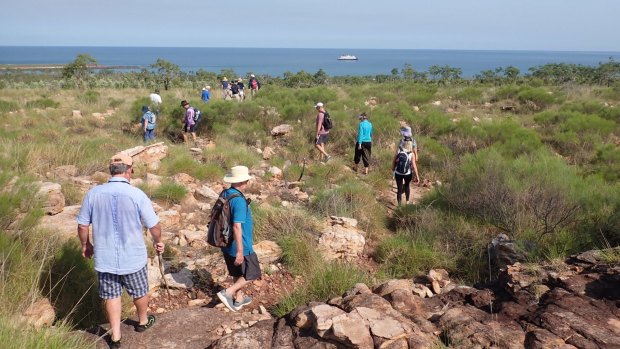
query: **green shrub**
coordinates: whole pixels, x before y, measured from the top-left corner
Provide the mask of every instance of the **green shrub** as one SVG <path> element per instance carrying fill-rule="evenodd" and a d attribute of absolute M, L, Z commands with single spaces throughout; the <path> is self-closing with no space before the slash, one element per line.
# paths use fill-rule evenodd
<path fill-rule="evenodd" d="M 9 101 L 0 100 L 0 113 L 6 113 L 16 111 L 18 110 L 18 106 L 17 103 Z"/>
<path fill-rule="evenodd" d="M 278 241 L 279 246 L 281 246 L 283 252 L 282 261 L 294 275 L 300 275 L 304 276 L 312 274 L 318 266 L 323 263 L 323 259 L 317 249 L 316 243 L 306 235 L 297 231 L 296 233 L 286 236 L 282 235 Z"/>
<path fill-rule="evenodd" d="M 533 103 L 537 108 L 542 109 L 546 108 L 556 102 L 556 97 L 552 93 L 548 91 L 543 88 L 526 88 L 521 90 L 518 94 L 518 100 L 522 103 Z"/>
<path fill-rule="evenodd" d="M 22 349 L 26 348 L 41 349 L 73 349 L 94 348 L 95 344 L 85 339 L 85 337 L 71 333 L 72 329 L 66 324 L 55 324 L 55 326 L 50 328 L 45 328 L 37 330 L 28 325 L 17 325 L 12 318 L 0 314 L 0 337 L 3 341 L 2 349 Z"/>
<path fill-rule="evenodd" d="M 345 292 L 350 289 L 357 283 L 369 283 L 370 278 L 366 273 L 347 263 L 332 262 L 324 264 L 310 274 L 306 275 L 307 283 L 301 287 L 296 289 L 293 293 L 284 297 L 274 308 L 272 312 L 277 316 L 283 316 L 299 306 L 307 303 L 311 301 L 326 301 L 337 296 L 341 296 Z"/>
<path fill-rule="evenodd" d="M 187 189 L 183 185 L 171 182 L 165 182 L 160 186 L 153 191 L 152 196 L 153 199 L 159 199 L 164 200 L 170 203 L 179 204 L 187 193 Z"/>
<path fill-rule="evenodd" d="M 254 227 L 254 233 L 257 239 L 261 240 L 265 239 L 278 241 L 282 238 L 288 236 L 295 236 L 299 234 L 307 234 L 310 236 L 317 233 L 319 229 L 319 225 L 316 219 L 304 211 L 297 209 L 266 207 L 258 207 L 253 211 Z"/>
<path fill-rule="evenodd" d="M 416 241 L 409 236 L 405 235 L 398 235 L 382 240 L 377 248 L 376 255 L 378 262 L 382 263 L 381 269 L 389 278 L 412 278 L 419 275 L 426 275 L 431 268 L 445 268 L 446 264 L 447 256 L 442 256 L 440 252 L 435 250 L 432 244 L 420 239 Z"/>
<path fill-rule="evenodd" d="M 219 165 L 207 162 L 207 164 L 203 164 L 197 161 L 193 156 L 189 154 L 185 146 L 179 146 L 172 149 L 169 156 L 162 160 L 161 169 L 164 175 L 172 176 L 178 173 L 185 173 L 199 180 L 207 180 L 205 179 L 215 180 L 222 179 L 224 170 Z"/>
<path fill-rule="evenodd" d="M 37 100 L 29 101 L 26 104 L 26 108 L 36 108 L 40 109 L 51 108 L 58 108 L 60 105 L 60 103 L 48 98 L 42 98 Z"/>
<path fill-rule="evenodd" d="M 521 87 L 514 85 L 505 85 L 498 89 L 496 93 L 495 94 L 495 99 L 498 100 L 517 99 L 520 91 L 521 91 Z"/>
<path fill-rule="evenodd" d="M 41 282 L 41 287 L 45 294 L 49 294 L 52 302 L 59 318 L 67 319 L 71 323 L 81 328 L 86 328 L 103 323 L 106 319 L 102 310 L 102 304 L 98 294 L 98 286 L 97 276 L 92 259 L 85 259 L 82 255 L 81 246 L 76 238 L 64 243 L 56 252 L 52 261 L 45 272 L 46 277 Z"/>
<path fill-rule="evenodd" d="M 94 104 L 98 102 L 100 97 L 100 93 L 94 90 L 89 90 L 85 92 L 84 93 L 80 98 L 83 103 L 90 104 Z"/>
<path fill-rule="evenodd" d="M 469 102 L 478 104 L 483 102 L 483 92 L 480 88 L 472 87 L 467 87 L 456 93 L 455 98 L 461 101 L 465 102 Z"/>
<path fill-rule="evenodd" d="M 326 190 L 319 192 L 309 205 L 310 210 L 323 217 L 332 215 L 350 217 L 357 219 L 361 229 L 369 233 L 376 232 L 383 223 L 383 217 L 381 214 L 381 209 L 375 198 L 374 193 L 369 187 L 362 182 L 358 181 L 347 181 L 340 186 L 333 189 Z"/>

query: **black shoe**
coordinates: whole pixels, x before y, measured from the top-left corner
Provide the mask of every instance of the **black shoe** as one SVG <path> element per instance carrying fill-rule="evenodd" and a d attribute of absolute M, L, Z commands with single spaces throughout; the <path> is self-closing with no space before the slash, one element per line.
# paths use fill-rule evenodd
<path fill-rule="evenodd" d="M 147 323 L 143 325 L 140 325 L 140 324 L 135 327 L 135 331 L 138 332 L 143 332 L 150 328 L 154 325 L 156 319 L 154 315 L 149 315 L 147 319 Z"/>
<path fill-rule="evenodd" d="M 120 349 L 121 347 L 121 339 L 114 341 L 110 338 L 109 347 L 111 349 Z"/>

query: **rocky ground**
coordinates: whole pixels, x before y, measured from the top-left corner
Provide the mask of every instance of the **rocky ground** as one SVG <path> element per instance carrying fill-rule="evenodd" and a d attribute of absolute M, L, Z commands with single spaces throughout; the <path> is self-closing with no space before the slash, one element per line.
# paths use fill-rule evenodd
<path fill-rule="evenodd" d="M 182 172 L 168 179 L 149 173 L 144 177 L 132 180 L 132 184 L 154 187 L 167 180 L 183 185 L 189 193 L 179 205 L 156 204 L 155 208 L 160 218 L 165 241 L 175 252 L 175 257 L 164 260 L 164 279 L 160 273 L 158 258 L 150 258 L 148 264 L 152 312 L 158 314 L 158 322 L 148 333 L 134 333 L 132 319 L 127 319 L 123 326 L 123 347 L 128 348 L 435 348 L 443 346 L 463 348 L 620 348 L 620 266 L 607 263 L 602 252 L 588 252 L 568 259 L 563 263 L 535 266 L 511 262 L 503 269 L 502 278 L 490 288 L 478 289 L 454 284 L 444 270 L 432 270 L 426 275 L 411 279 L 388 281 L 380 285 L 359 284 L 342 296 L 323 303 L 311 303 L 298 308 L 282 319 L 273 318 L 267 310 L 304 280 L 291 275 L 279 262 L 282 252 L 274 241 L 259 241 L 255 247 L 264 273 L 263 280 L 254 281 L 247 292 L 257 300 L 240 312 L 231 313 L 216 300 L 215 293 L 230 282 L 220 253 L 205 244 L 207 215 L 223 184 L 219 183 L 203 183 Z M 39 194 L 44 199 L 47 215 L 41 224 L 75 239 L 75 219 L 79 206 L 65 206 L 60 186 L 51 180 L 71 181 L 85 191 L 108 177 L 103 172 L 80 177 L 73 166 L 62 166 L 49 175 L 50 181 L 43 183 Z M 358 229 L 355 219 L 332 216 L 324 222 L 317 239 L 326 259 L 345 259 L 371 270 L 376 266 L 367 256 L 366 233 Z M 299 188 L 299 184 L 283 181 L 281 169 L 269 165 L 268 160 L 273 149 L 259 149 L 266 161 L 250 171 L 257 177 L 248 195 L 257 205 L 276 197 L 284 207 L 304 206 L 310 196 Z M 155 171 L 161 159 L 167 155 L 167 146 L 160 143 L 145 147 L 137 147 L 126 151 L 137 165 Z M 378 200 L 393 208 L 394 193 L 381 193 Z M 96 340 L 105 332 L 107 326 L 103 325 L 85 335 Z M 188 149 L 197 157 L 201 156 L 201 147 Z M 268 182 L 261 179 L 266 172 L 272 173 Z M 98 347 L 106 348 L 105 340 L 99 338 Z M 36 321 L 38 315 L 29 314 Z"/>

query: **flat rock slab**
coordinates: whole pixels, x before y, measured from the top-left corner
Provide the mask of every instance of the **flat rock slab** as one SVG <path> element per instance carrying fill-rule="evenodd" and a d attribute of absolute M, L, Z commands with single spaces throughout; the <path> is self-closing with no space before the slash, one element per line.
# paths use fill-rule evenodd
<path fill-rule="evenodd" d="M 203 349 L 209 346 L 220 337 L 215 331 L 224 324 L 231 324 L 244 319 L 252 314 L 226 312 L 214 308 L 201 307 L 197 308 L 187 308 L 155 315 L 157 319 L 155 325 L 150 329 L 142 333 L 134 332 L 136 316 L 126 320 L 121 324 L 122 348 L 143 349 L 153 348 L 170 349 Z M 107 336 L 97 342 L 96 349 L 108 349 Z M 99 338 L 96 334 L 84 333 L 86 337 L 95 341 Z M 109 325 L 102 325 L 101 335 L 109 329 Z"/>

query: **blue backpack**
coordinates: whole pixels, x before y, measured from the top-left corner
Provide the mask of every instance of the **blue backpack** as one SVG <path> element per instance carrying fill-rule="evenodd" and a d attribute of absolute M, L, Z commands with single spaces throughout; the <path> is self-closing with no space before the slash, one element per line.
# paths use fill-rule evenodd
<path fill-rule="evenodd" d="M 146 112 L 147 129 L 150 130 L 154 129 L 156 124 L 156 116 L 153 112 L 149 111 Z"/>

